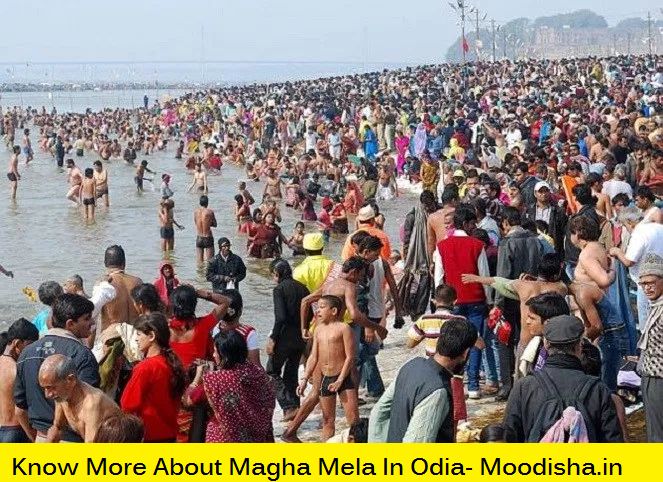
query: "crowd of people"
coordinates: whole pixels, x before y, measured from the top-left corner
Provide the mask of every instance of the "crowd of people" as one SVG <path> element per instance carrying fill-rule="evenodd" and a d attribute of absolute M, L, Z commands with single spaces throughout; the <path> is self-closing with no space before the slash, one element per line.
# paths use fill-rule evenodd
<path fill-rule="evenodd" d="M 212 289 L 199 289 L 178 280 L 173 264 L 164 261 L 153 284 L 127 273 L 125 248 L 115 245 L 105 249 L 105 273 L 88 298 L 80 281 L 42 283 L 37 293 L 45 308 L 33 322 L 20 318 L 3 334 L 0 364 L 0 441 L 273 442 L 275 404 L 283 410 L 281 439 L 296 443 L 300 427 L 319 404 L 322 412 L 321 441 L 454 442 L 461 422 L 473 420 L 466 401 L 492 396 L 506 404 L 503 424 L 482 428 L 481 441 L 626 441 L 625 405 L 644 401 L 647 441 L 663 441 L 663 211 L 663 64 L 659 57 L 619 57 L 440 65 L 279 84 L 239 86 L 199 92 L 135 110 L 114 109 L 80 114 L 16 108 L 4 112 L 1 127 L 10 155 L 8 174 L 12 200 L 20 194 L 19 161 L 34 162 L 29 127 L 40 132 L 39 148 L 68 170 L 68 199 L 84 207 L 86 219 L 93 223 L 97 198 L 109 203 L 108 167 L 113 161 L 129 163 L 176 143 L 175 156 L 191 174 L 190 190 L 200 195 L 192 211 L 197 234 L 194 251 Z M 256 329 L 242 320 L 244 304 L 240 287 L 247 274 L 243 256 L 271 260 L 274 322 L 262 360 Z M 238 229 L 215 240 L 217 200 L 209 198 L 210 173 L 225 166 L 242 173 L 231 209 Z M 405 351 L 423 343 L 426 355 L 406 362 L 386 388 L 376 358 L 389 334 L 406 326 L 407 340 L 394 349 Z M 174 197 L 168 173 L 161 176 L 159 216 L 163 252 L 174 250 Z M 411 201 L 398 240 L 388 237 L 380 206 Z M 302 214 L 290 237 L 280 226 L 284 209 Z M 145 159 L 137 165 L 134 179 L 138 193 L 151 172 Z M 88 151 L 101 159 L 82 171 L 73 160 Z M 347 430 L 336 431 L 337 396 L 345 414 Z M 344 238 L 340 259 L 330 259 L 324 252 Z M 214 305 L 203 317 L 197 310 L 198 298 Z M 368 418 L 360 418 L 360 405 L 375 402 Z M 248 185 L 263 182 L 257 203 Z M 231 251 L 231 240 L 245 240 L 246 247 Z"/>

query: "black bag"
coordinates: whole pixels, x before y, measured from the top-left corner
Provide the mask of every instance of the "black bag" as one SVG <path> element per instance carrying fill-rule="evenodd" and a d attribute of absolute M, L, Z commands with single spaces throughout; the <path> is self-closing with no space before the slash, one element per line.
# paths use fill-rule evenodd
<path fill-rule="evenodd" d="M 578 388 L 571 398 L 567 399 L 562 397 L 550 376 L 544 370 L 533 373 L 544 392 L 546 401 L 542 403 L 538 409 L 538 413 L 533 424 L 526 441 L 531 442 L 538 443 L 555 423 L 562 418 L 562 414 L 567 407 L 573 407 L 581 413 L 586 425 L 589 442 L 596 442 L 597 439 L 593 424 L 584 403 L 589 393 L 600 380 L 594 377 L 590 378 Z"/>

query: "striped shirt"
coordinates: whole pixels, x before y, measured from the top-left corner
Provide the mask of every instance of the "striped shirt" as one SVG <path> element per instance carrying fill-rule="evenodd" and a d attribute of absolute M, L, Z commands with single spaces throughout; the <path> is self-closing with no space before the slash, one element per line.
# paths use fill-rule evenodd
<path fill-rule="evenodd" d="M 419 343 L 423 340 L 426 353 L 429 356 L 433 356 L 436 351 L 437 340 L 439 337 L 440 329 L 445 322 L 450 319 L 465 319 L 463 316 L 454 315 L 449 309 L 440 309 L 432 314 L 424 315 L 412 325 L 408 332 L 408 338 Z"/>

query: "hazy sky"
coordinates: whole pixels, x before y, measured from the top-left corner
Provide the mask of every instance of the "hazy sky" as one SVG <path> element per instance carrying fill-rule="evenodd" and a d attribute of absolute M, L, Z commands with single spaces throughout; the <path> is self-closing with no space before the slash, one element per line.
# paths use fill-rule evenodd
<path fill-rule="evenodd" d="M 103 2 L 92 0 L 23 0 L 3 3 L 0 10 L 3 19 L 0 58 L 3 62 L 70 61 L 131 61 L 200 60 L 204 34 L 204 57 L 208 60 L 286 61 L 435 62 L 443 59 L 448 46 L 458 34 L 455 15 L 444 0 L 332 0 L 328 2 L 305 0 L 114 0 Z M 532 17 L 567 12 L 581 8 L 589 8 L 604 16 L 611 25 L 623 17 L 644 16 L 649 9 L 657 20 L 662 18 L 659 0 L 599 1 L 558 0 L 549 3 L 526 0 L 475 0 L 475 4 L 491 18 L 504 22 L 520 16 Z"/>

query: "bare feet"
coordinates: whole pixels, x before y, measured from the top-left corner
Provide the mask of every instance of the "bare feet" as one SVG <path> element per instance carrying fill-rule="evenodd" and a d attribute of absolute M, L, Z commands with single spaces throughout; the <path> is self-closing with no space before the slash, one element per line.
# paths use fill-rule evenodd
<path fill-rule="evenodd" d="M 302 441 L 295 435 L 297 434 L 290 434 L 286 431 L 281 435 L 281 439 L 283 442 L 290 443 L 302 443 Z"/>

